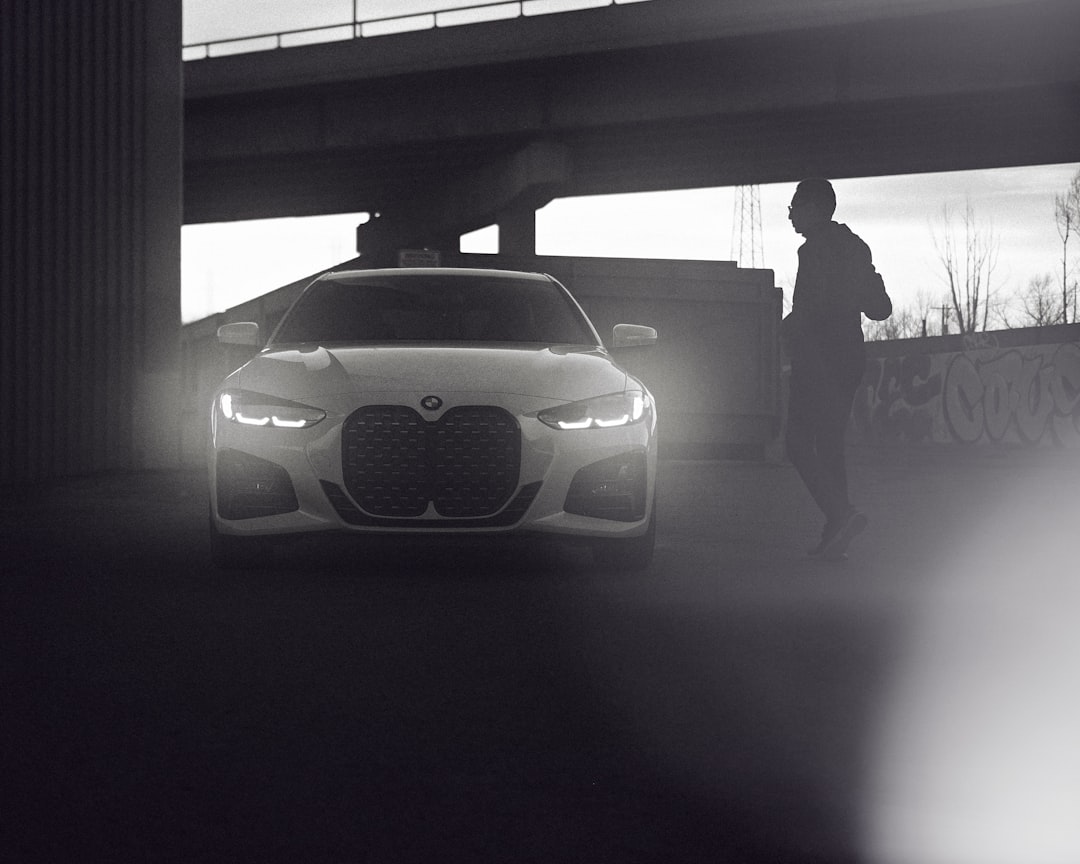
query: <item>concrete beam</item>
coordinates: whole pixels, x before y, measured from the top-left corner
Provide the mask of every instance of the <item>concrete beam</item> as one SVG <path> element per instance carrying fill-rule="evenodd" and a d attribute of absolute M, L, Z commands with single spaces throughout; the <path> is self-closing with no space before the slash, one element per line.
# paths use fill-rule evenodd
<path fill-rule="evenodd" d="M 842 105 L 876 104 L 902 99 L 931 100 L 1080 83 L 1080 54 L 1075 44 L 1080 28 L 1080 4 L 1055 0 L 1029 1 L 977 13 L 944 13 L 899 21 L 877 20 L 860 25 L 721 38 L 581 55 L 570 60 L 541 58 L 525 63 L 382 78 L 351 87 L 327 87 L 295 93 L 288 87 L 275 92 L 253 91 L 243 100 L 199 100 L 188 94 L 185 135 L 188 162 L 283 156 L 299 159 L 350 149 L 362 153 L 393 147 L 447 146 L 466 141 L 494 141 L 509 136 L 552 137 L 620 125 L 798 111 Z"/>
<path fill-rule="evenodd" d="M 457 248 L 460 235 L 497 222 L 508 226 L 507 239 L 516 246 L 525 247 L 535 243 L 521 236 L 522 214 L 532 213 L 556 196 L 572 173 L 568 149 L 561 145 L 541 141 L 531 143 L 494 164 L 407 198 L 386 202 L 378 207 L 380 217 L 358 227 L 357 244 L 360 255 L 381 259 L 392 258 L 398 248 L 429 247 Z"/>
<path fill-rule="evenodd" d="M 349 82 L 187 98 L 185 222 L 361 210 L 387 202 L 414 207 L 457 193 L 435 192 L 435 187 L 490 170 L 535 140 L 564 146 L 574 168 L 560 195 L 793 180 L 815 164 L 831 164 L 830 176 L 878 175 L 1077 160 L 1080 54 L 1073 43 L 1080 28 L 1080 5 L 1072 0 L 1003 0 L 999 2 L 901 4 L 897 6 L 835 4 L 846 12 L 808 17 L 793 7 L 769 25 L 731 25 L 722 38 L 709 26 L 674 43 L 674 24 L 647 45 L 641 32 L 588 53 L 366 78 Z M 610 12 L 604 21 L 644 20 Z M 639 7 L 672 9 L 668 0 Z M 758 14 L 744 4 L 732 4 L 752 18 Z M 684 6 L 703 17 L 704 4 Z"/>
<path fill-rule="evenodd" d="M 423 73 L 435 73 L 547 59 L 730 39 L 823 28 L 859 26 L 876 22 L 899 22 L 954 12 L 978 14 L 1001 6 L 1039 6 L 1032 0 L 892 0 L 878 3 L 856 0 L 666 0 L 582 10 L 567 13 L 522 17 L 467 26 L 450 27 L 253 53 L 241 53 L 185 63 L 185 91 L 191 100 L 236 96 L 249 97 L 255 93 L 297 88 L 321 87 Z"/>

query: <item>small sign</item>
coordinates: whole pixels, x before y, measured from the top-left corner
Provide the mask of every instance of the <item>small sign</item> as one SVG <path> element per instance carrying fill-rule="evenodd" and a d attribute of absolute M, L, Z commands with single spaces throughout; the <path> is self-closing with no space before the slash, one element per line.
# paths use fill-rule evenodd
<path fill-rule="evenodd" d="M 401 249 L 398 253 L 398 267 L 440 267 L 440 254 L 438 250 L 420 249 Z"/>

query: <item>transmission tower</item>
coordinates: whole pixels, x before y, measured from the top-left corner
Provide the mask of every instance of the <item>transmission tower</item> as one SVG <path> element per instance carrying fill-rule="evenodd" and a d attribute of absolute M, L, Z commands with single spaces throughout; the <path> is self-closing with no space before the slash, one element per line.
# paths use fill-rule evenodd
<path fill-rule="evenodd" d="M 735 188 L 734 210 L 732 223 L 731 256 L 741 267 L 757 268 L 764 266 L 763 235 L 761 217 L 760 190 L 758 185 L 741 185 Z"/>

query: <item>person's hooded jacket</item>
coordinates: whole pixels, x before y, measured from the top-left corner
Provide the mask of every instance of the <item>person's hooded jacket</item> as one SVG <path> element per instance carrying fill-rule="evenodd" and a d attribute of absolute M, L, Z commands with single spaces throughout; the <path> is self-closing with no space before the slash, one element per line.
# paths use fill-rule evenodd
<path fill-rule="evenodd" d="M 833 377 L 840 383 L 854 385 L 861 379 L 866 362 L 861 315 L 874 320 L 884 320 L 892 314 L 892 304 L 880 275 L 874 267 L 869 247 L 845 225 L 830 221 L 809 234 L 799 250 L 799 268 L 792 299 L 792 311 L 785 320 L 783 330 L 785 345 L 794 367 L 800 367 L 807 372 Z"/>

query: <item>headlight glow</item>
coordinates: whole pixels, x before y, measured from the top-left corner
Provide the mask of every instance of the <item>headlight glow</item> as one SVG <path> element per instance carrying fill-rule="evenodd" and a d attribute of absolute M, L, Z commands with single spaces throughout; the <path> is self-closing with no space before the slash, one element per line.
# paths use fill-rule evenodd
<path fill-rule="evenodd" d="M 623 393 L 611 394 L 543 410 L 536 415 L 540 421 L 553 428 L 566 431 L 596 428 L 612 428 L 630 425 L 644 420 L 651 411 L 651 400 L 643 391 L 628 391 Z"/>
<path fill-rule="evenodd" d="M 248 426 L 299 429 L 313 426 L 325 418 L 326 412 L 320 409 L 283 399 L 243 390 L 226 390 L 219 395 L 219 405 L 222 415 L 229 421 Z"/>

